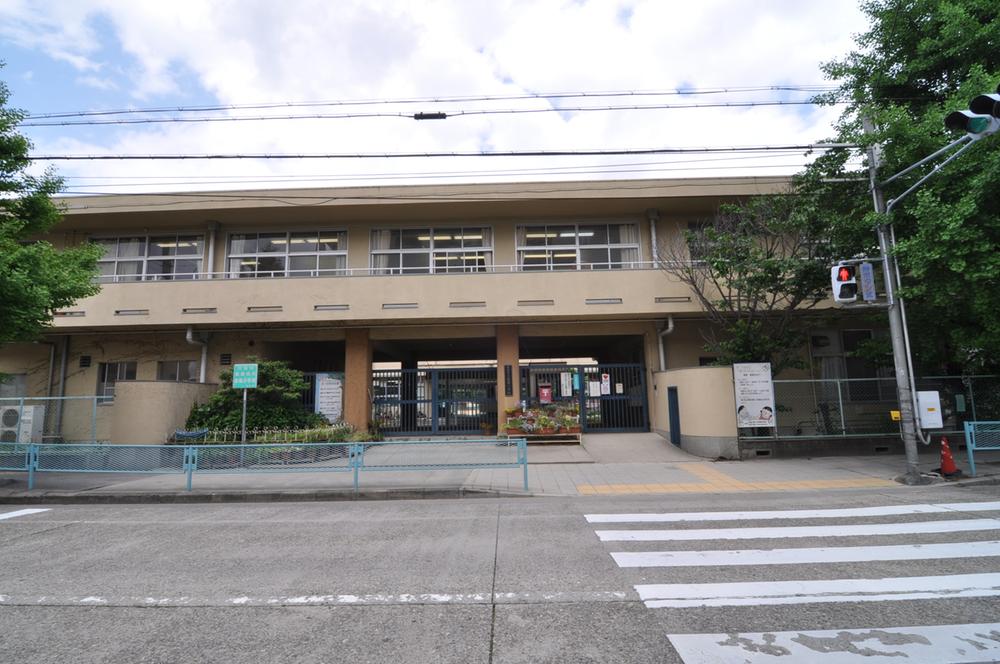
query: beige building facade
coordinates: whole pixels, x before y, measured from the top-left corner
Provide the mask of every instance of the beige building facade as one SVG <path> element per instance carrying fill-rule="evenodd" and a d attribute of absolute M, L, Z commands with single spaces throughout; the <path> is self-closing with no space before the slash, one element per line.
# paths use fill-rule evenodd
<path fill-rule="evenodd" d="M 205 401 L 226 368 L 256 358 L 285 360 L 310 375 L 335 375 L 342 383 L 342 419 L 361 429 L 376 421 L 389 432 L 443 434 L 496 431 L 505 410 L 525 400 L 568 399 L 591 409 L 591 431 L 654 430 L 668 435 L 666 391 L 672 373 L 708 364 L 701 333 L 706 323 L 694 294 L 656 266 L 656 244 L 712 216 L 723 202 L 786 190 L 787 182 L 773 177 L 307 189 L 65 198 L 66 218 L 47 239 L 58 247 L 89 241 L 105 245 L 100 293 L 57 313 L 45 342 L 0 348 L 0 372 L 16 375 L 21 397 L 98 395 L 97 440 L 161 443 L 183 421 L 192 404 Z M 677 373 L 688 410 L 726 388 L 723 371 Z M 718 422 L 689 426 L 692 436 L 710 438 L 707 455 L 730 455 L 736 430 Z M 71 440 L 92 424 L 65 404 L 56 431 L 49 412 L 47 430 L 54 439 Z"/>

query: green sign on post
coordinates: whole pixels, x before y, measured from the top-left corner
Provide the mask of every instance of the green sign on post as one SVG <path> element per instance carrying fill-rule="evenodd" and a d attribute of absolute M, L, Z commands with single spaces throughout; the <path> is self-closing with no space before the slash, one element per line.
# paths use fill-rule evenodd
<path fill-rule="evenodd" d="M 253 389 L 257 388 L 258 378 L 258 364 L 235 364 L 233 370 L 233 382 L 232 384 L 234 389 Z"/>
<path fill-rule="evenodd" d="M 241 430 L 241 442 L 246 444 L 246 425 L 247 403 L 247 390 L 257 388 L 258 380 L 258 364 L 236 364 L 233 368 L 233 389 L 243 389 L 243 400 Z"/>

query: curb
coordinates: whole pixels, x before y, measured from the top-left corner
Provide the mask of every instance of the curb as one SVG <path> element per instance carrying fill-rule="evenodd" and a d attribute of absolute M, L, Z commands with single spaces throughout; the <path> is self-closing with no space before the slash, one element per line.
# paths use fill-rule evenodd
<path fill-rule="evenodd" d="M 519 497 L 536 497 L 534 493 L 510 492 L 475 489 L 456 488 L 452 489 L 413 489 L 360 491 L 355 495 L 353 491 L 338 491 L 328 490 L 295 492 L 291 491 L 271 492 L 200 492 L 196 491 L 179 493 L 92 493 L 50 492 L 42 493 L 26 492 L 0 496 L 0 504 L 177 504 L 200 503 L 237 503 L 355 501 L 433 499 Z"/>

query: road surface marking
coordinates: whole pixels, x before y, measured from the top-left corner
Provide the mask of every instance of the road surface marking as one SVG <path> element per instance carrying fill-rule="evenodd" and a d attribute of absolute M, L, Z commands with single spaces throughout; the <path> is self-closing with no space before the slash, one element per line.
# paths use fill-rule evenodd
<path fill-rule="evenodd" d="M 940 598 L 1000 596 L 1000 573 L 904 577 L 870 579 L 845 579 L 683 584 L 650 584 L 633 586 L 648 608 L 678 608 L 846 602 L 865 602 Z"/>
<path fill-rule="evenodd" d="M 834 525 L 816 526 L 670 530 L 599 530 L 595 531 L 601 541 L 674 541 L 721 540 L 795 538 L 814 537 L 843 537 L 964 532 L 1000 529 L 1000 519 L 969 519 L 960 520 L 849 525 Z"/>
<path fill-rule="evenodd" d="M 710 662 L 717 664 L 757 664 L 763 662 L 808 662 L 812 664 L 874 664 L 907 662 L 969 664 L 1000 660 L 1000 623 L 849 629 L 838 630 L 667 635 L 684 663 L 691 664 Z"/>
<path fill-rule="evenodd" d="M 876 546 L 802 548 L 759 550 L 659 551 L 655 552 L 612 552 L 611 556 L 620 567 L 736 566 L 833 563 L 934 559 L 955 558 L 1000 557 L 1000 541 L 977 541 L 956 543 Z"/>
<path fill-rule="evenodd" d="M 707 482 L 697 482 L 658 484 L 599 484 L 581 483 L 576 486 L 576 491 L 580 495 L 666 494 L 677 493 L 726 493 L 780 491 L 796 491 L 830 489 L 869 488 L 900 488 L 901 485 L 893 481 L 879 478 L 853 478 L 849 479 L 776 481 L 746 483 L 731 479 L 727 480 L 717 479 Z"/>
<path fill-rule="evenodd" d="M 589 523 L 683 522 L 690 521 L 737 521 L 752 520 L 868 517 L 959 512 L 1000 511 L 1000 502 L 973 502 L 965 503 L 921 504 L 852 508 L 801 510 L 664 513 L 630 514 L 590 514 L 584 516 Z"/>
<path fill-rule="evenodd" d="M 43 512 L 50 511 L 50 508 L 32 508 L 30 509 L 24 509 L 12 512 L 0 514 L 0 520 L 15 518 Z"/>
<path fill-rule="evenodd" d="M 552 592 L 531 591 L 527 592 L 436 593 L 292 595 L 268 596 L 110 596 L 98 594 L 84 595 L 44 595 L 38 596 L 0 595 L 0 606 L 110 606 L 127 607 L 140 606 L 157 607 L 186 606 L 190 607 L 243 606 L 262 607 L 305 606 L 412 605 L 437 604 L 530 604 L 637 601 L 637 597 L 633 591 L 582 591 Z"/>

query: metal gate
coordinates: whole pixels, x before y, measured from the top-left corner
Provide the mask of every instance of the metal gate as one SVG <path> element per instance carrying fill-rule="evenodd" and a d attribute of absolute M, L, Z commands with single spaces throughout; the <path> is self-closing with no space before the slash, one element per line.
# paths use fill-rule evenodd
<path fill-rule="evenodd" d="M 602 364 L 598 365 L 526 365 L 521 367 L 521 398 L 529 407 L 549 403 L 578 404 L 583 432 L 644 432 L 649 430 L 645 369 L 642 364 Z"/>
<path fill-rule="evenodd" d="M 495 429 L 497 420 L 496 367 L 472 367 L 468 368 L 372 370 L 373 421 L 387 435 L 438 434 L 491 434 Z"/>

